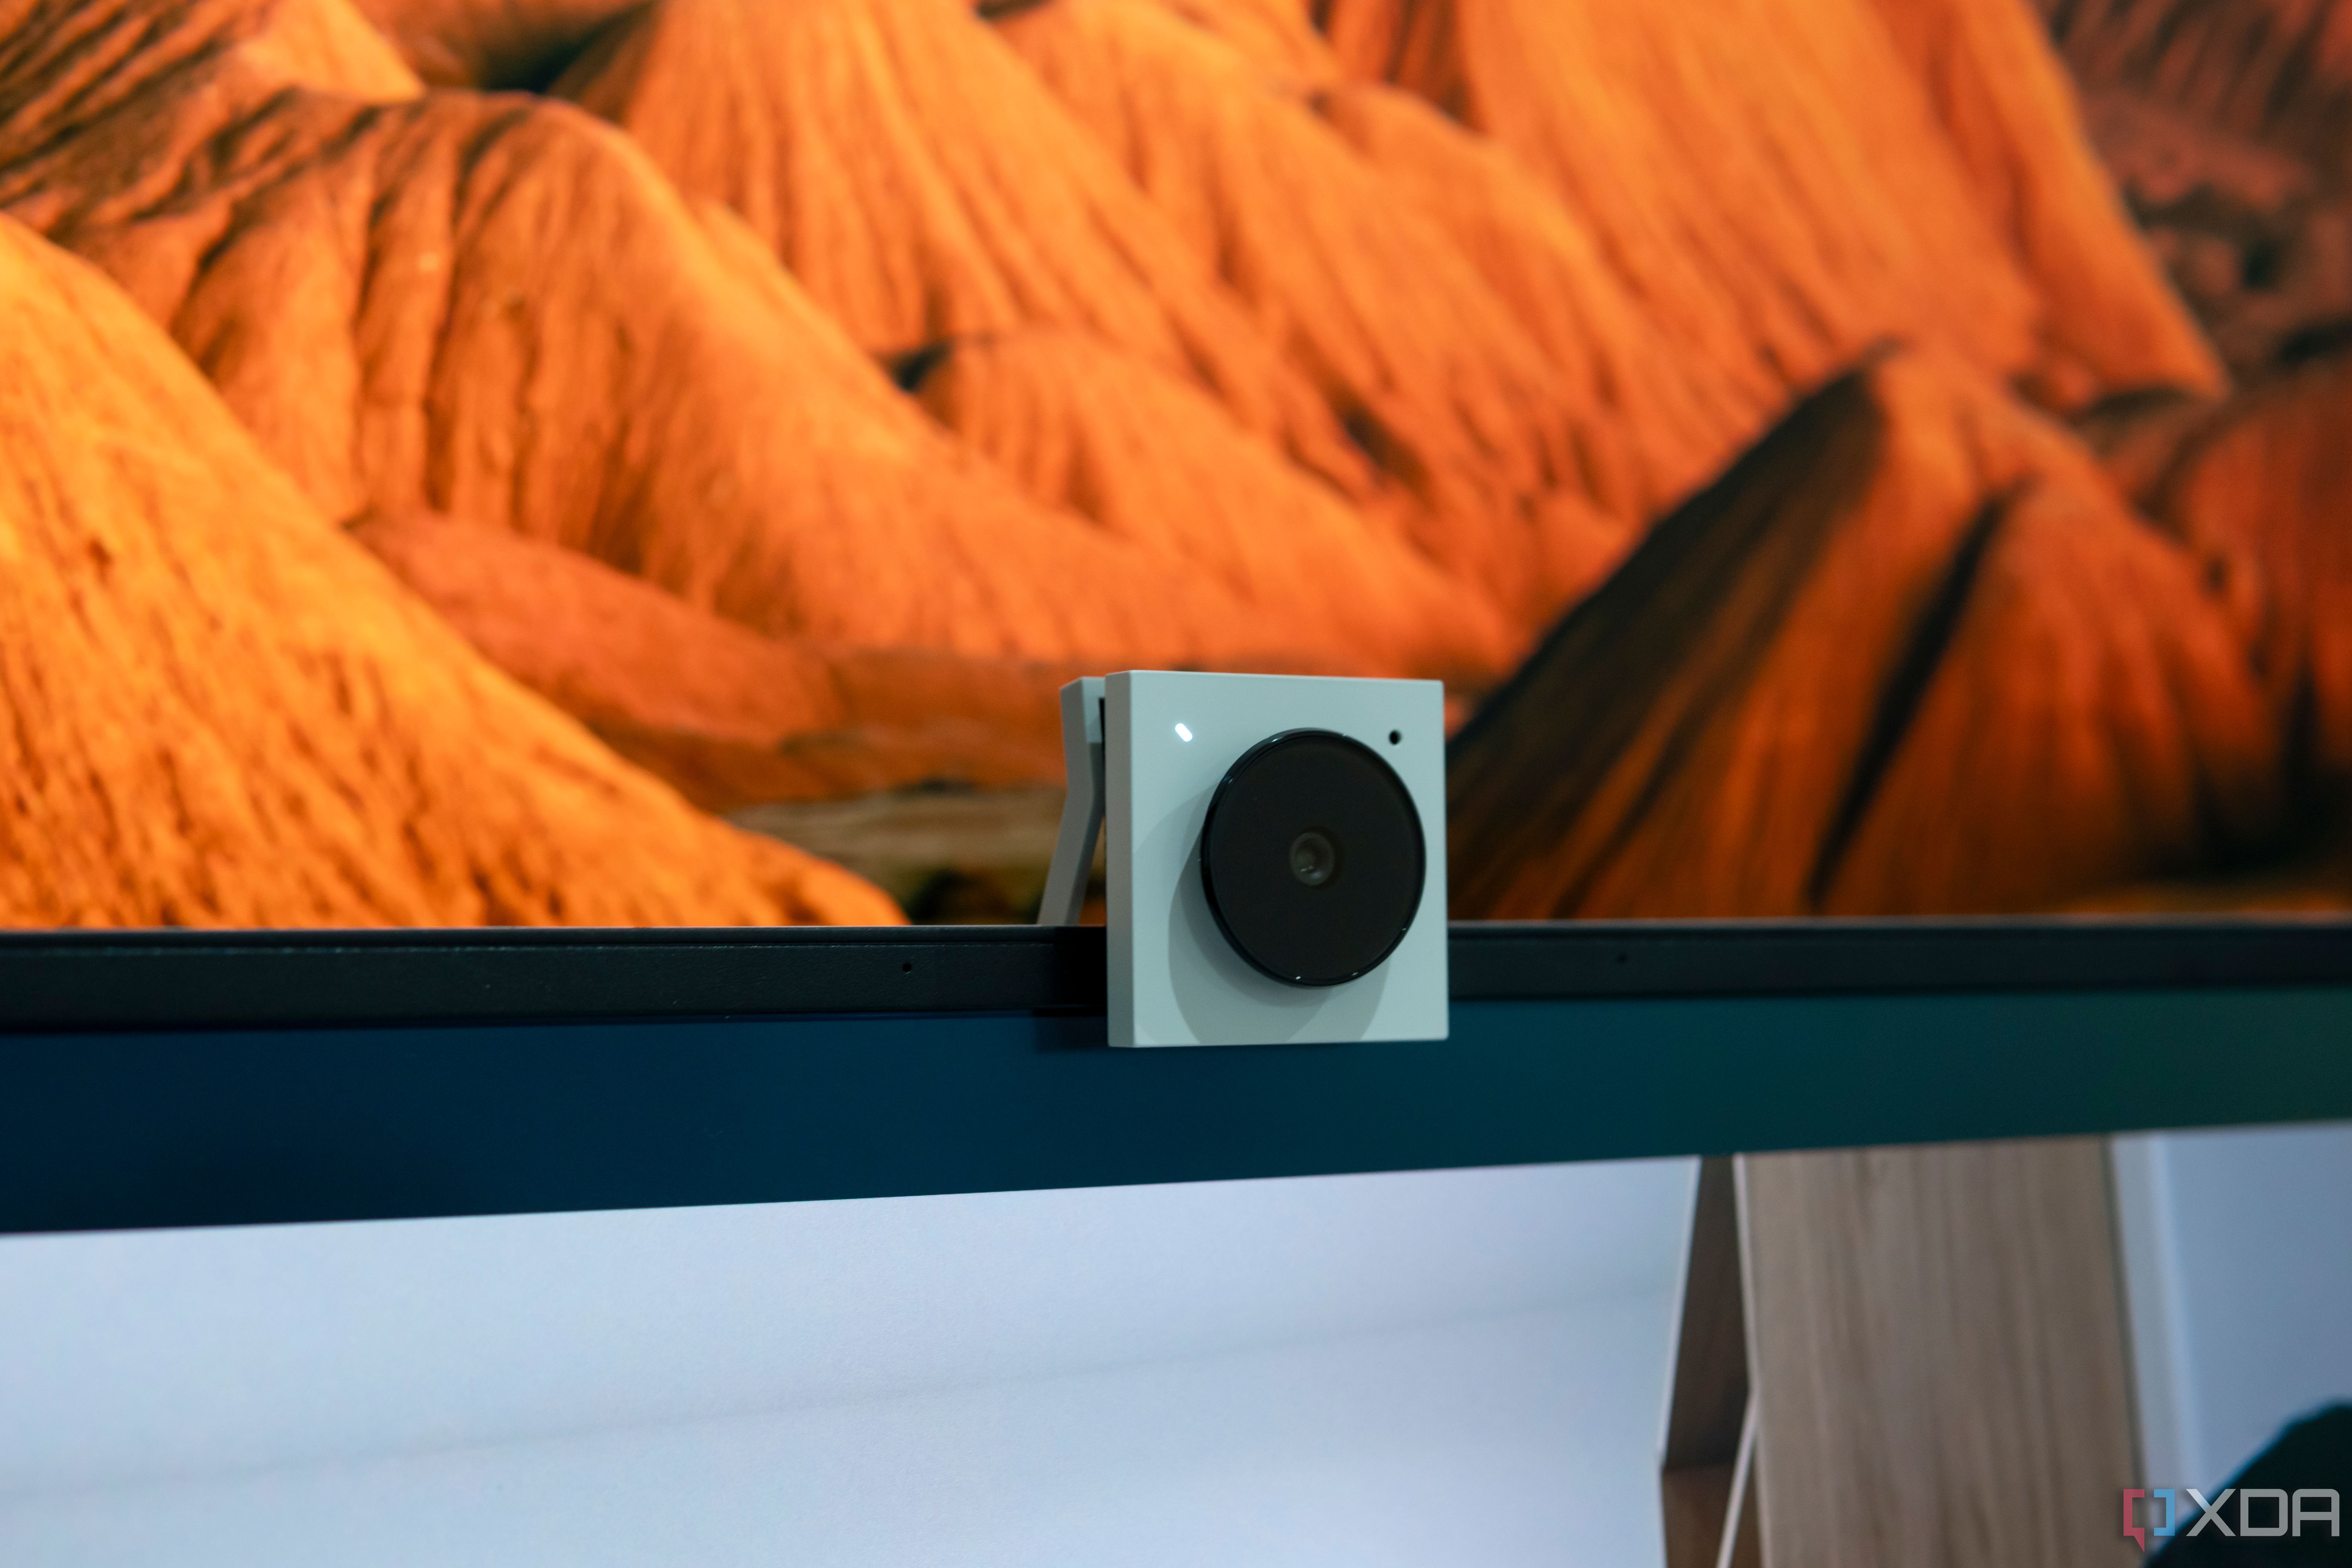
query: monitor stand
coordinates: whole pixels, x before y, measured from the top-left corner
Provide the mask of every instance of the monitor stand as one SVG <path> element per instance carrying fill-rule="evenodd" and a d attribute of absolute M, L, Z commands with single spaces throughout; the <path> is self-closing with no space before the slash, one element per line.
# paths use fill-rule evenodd
<path fill-rule="evenodd" d="M 2077 1139 L 1743 1156 L 1702 1163 L 1661 1478 L 1668 1568 L 1752 1568 L 1877 1563 L 1897 1556 L 1912 1568 L 1990 1563 L 2028 1568 L 2136 1561 L 2115 1524 L 2115 1499 L 2135 1483 L 2129 1348 L 2104 1139 Z"/>

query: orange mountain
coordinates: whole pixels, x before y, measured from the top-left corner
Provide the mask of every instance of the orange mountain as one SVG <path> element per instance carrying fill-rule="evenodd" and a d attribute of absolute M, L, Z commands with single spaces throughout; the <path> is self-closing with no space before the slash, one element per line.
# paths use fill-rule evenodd
<path fill-rule="evenodd" d="M 2153 900 L 2250 886 L 2325 838 L 2352 765 L 2352 564 L 2333 525 L 2345 371 L 2326 358 L 2273 376 L 2257 363 L 2319 317 L 2237 333 L 2235 398 L 2089 151 L 2071 87 L 2022 0 L 1818 0 L 1796 10 L 1486 0 L 0 0 L 0 275 L 20 316 L 0 405 L 17 510 L 0 510 L 0 695 L 15 706 L 0 918 L 43 921 L 881 919 L 873 889 L 691 810 L 909 787 L 1053 780 L 1058 682 L 1129 663 L 1443 675 L 1458 710 L 1540 643 L 1461 734 L 1451 756 L 1456 909 L 1474 915 L 1773 914 L 2053 908 L 2135 887 Z M 2338 61 L 2186 63 L 2167 37 L 2275 40 L 2271 0 L 2104 0 L 2065 10 L 2065 45 L 2134 105 L 2296 145 L 2298 191 L 2324 190 Z M 2221 285 L 2251 300 L 2252 239 Z"/>
<path fill-rule="evenodd" d="M 2076 96 L 2038 15 L 2021 0 L 1876 0 L 1877 13 L 1919 82 L 1996 233 L 2001 236 L 2042 300 L 2045 360 L 2037 372 L 2046 401 L 2079 403 L 2098 391 L 2162 385 L 2210 392 L 2222 384 L 2221 363 L 2156 267 L 2088 139 Z"/>
<path fill-rule="evenodd" d="M 1359 76 L 1406 87 L 1494 140 L 1549 184 L 1597 236 L 1630 292 L 1727 366 L 1760 360 L 1788 387 L 1809 384 L 1888 336 L 1937 347 L 2065 405 L 2152 379 L 2210 387 L 2217 371 L 2080 148 L 2080 127 L 2021 0 L 1821 0 L 1794 14 L 1772 7 L 1563 5 L 1538 0 L 1320 0 L 1316 8 L 1339 55 Z"/>
<path fill-rule="evenodd" d="M 422 79 L 436 86 L 494 89 L 534 88 L 544 85 L 604 26 L 642 0 L 352 0 Z"/>
<path fill-rule="evenodd" d="M 2315 339 L 2337 340 L 2352 310 L 2352 10 L 2302 0 L 2041 0 L 2048 23 L 2081 85 L 2093 139 L 2184 296 L 2228 363 L 2257 380 L 2278 360 L 2301 355 Z"/>
<path fill-rule="evenodd" d="M 1506 668 L 1518 639 L 1491 608 L 1413 549 L 1401 522 L 1354 508 L 1240 425 L 1196 386 L 1093 340 L 1065 332 L 1033 331 L 961 341 L 903 368 L 900 378 L 940 423 L 994 461 L 1036 500 L 1085 514 L 1112 533 L 1192 560 L 1237 597 L 1278 617 L 1289 637 L 1352 656 L 1337 668 L 1359 673 L 1411 672 L 1485 679 Z M 1570 552 L 1572 537 L 1555 528 L 1559 558 L 1546 563 L 1547 574 L 1582 585 L 1591 574 Z"/>
<path fill-rule="evenodd" d="M 1786 392 L 1761 360 L 1710 356 L 1706 340 L 1672 317 L 1652 313 L 1615 269 L 1598 235 L 1502 147 L 1461 127 L 1413 95 L 1375 84 L 1340 83 L 1317 93 L 1311 102 L 1325 122 L 1377 171 L 1389 198 L 1402 197 L 1440 227 L 1509 311 L 1512 321 L 1564 376 L 1576 427 L 1602 433 L 1591 444 L 1620 456 L 1604 493 L 1637 519 L 1658 516 L 1724 466 L 1782 406 Z"/>
<path fill-rule="evenodd" d="M 2151 90 L 2192 118 L 2245 137 L 2330 153 L 2340 162 L 2343 131 L 2352 124 L 2352 12 L 2304 0 L 2036 0 L 2069 63 L 2092 92 L 2117 87 Z"/>
<path fill-rule="evenodd" d="M 953 0 L 657 0 L 605 35 L 553 89 L 623 127 L 681 190 L 734 209 L 861 348 L 881 354 L 908 353 L 940 339 L 1037 325 L 1076 331 L 1210 388 L 1247 428 L 1270 436 L 1296 460 L 1351 495 L 1370 488 L 1370 471 L 1308 384 L 1255 336 L 1243 310 L 1192 258 L 1102 148 L 1069 117 L 988 26 Z"/>
<path fill-rule="evenodd" d="M 1545 537 L 1535 500 L 1553 489 L 1570 489 L 1622 516 L 1640 515 L 1646 488 L 1621 422 L 1579 405 L 1569 383 L 1439 226 L 1390 189 L 1373 168 L 1237 48 L 1147 0 L 1052 0 L 1006 14 L 999 30 L 1155 202 L 1182 242 L 1247 302 L 1260 331 L 1313 380 L 1376 461 L 1427 510 L 1415 535 L 1422 551 L 1534 626 L 1549 619 L 1568 595 L 1546 568 L 1559 548 Z"/>
<path fill-rule="evenodd" d="M 706 609 L 772 635 L 992 654 L 1158 662 L 1240 659 L 1263 651 L 1265 624 L 1188 563 L 1032 503 L 924 418 L 727 213 L 690 208 L 625 136 L 564 106 L 454 92 L 375 105 L 303 85 L 278 41 L 297 0 L 180 8 L 159 0 L 0 0 L 0 24 L 19 46 L 0 69 L 0 205 L 100 264 L 175 336 L 266 447 L 331 514 L 429 510 L 579 549 Z"/>
<path fill-rule="evenodd" d="M 2259 649 L 2269 682 L 2298 731 L 2307 733 L 2311 762 L 2333 795 L 2352 777 L 2352 527 L 2347 527 L 2346 500 L 2352 484 L 2352 357 L 2340 353 L 2288 371 L 2241 395 L 2188 440 L 2174 457 L 2154 505 L 2189 541 L 2214 559 L 2216 576 L 2230 585 L 2250 642 Z"/>
<path fill-rule="evenodd" d="M 833 866 L 708 820 L 489 667 L 327 521 L 265 458 L 167 338 L 92 270 L 0 217 L 0 922 L 21 925 L 889 922 L 900 917 L 878 890 Z"/>
<path fill-rule="evenodd" d="M 1896 355 L 1844 375 L 1814 395 L 1722 479 L 1654 529 L 1620 571 L 1571 614 L 1454 742 L 1449 768 L 1454 909 L 1465 918 L 1768 914 L 2031 910 L 2105 885 L 2213 862 L 2263 841 L 2279 813 L 2280 733 L 2239 638 L 2191 556 L 2128 513 L 2086 452 L 1960 364 L 1929 356 Z"/>
<path fill-rule="evenodd" d="M 583 721 L 618 752 L 665 778 L 697 804 L 716 811 L 781 800 L 834 797 L 917 784 L 1059 784 L 1063 773 L 1057 689 L 1079 668 L 919 649 L 865 648 L 769 639 L 575 552 L 508 533 L 417 514 L 362 520 L 352 533 L 492 663 Z"/>
<path fill-rule="evenodd" d="M 1171 13 L 1212 34 L 1242 53 L 1285 88 L 1296 90 L 1318 89 L 1340 84 L 1345 69 L 1316 26 L 1303 0 L 1154 0 Z M 1001 16 L 1017 12 L 1029 0 L 982 0 L 978 7 L 983 16 Z"/>

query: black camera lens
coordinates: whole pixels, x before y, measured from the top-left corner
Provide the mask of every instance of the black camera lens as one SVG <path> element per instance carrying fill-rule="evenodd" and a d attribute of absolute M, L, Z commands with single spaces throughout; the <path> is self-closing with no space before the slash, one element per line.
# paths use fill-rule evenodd
<path fill-rule="evenodd" d="M 1374 970 L 1401 942 L 1420 908 L 1426 871 L 1426 847 L 1418 812 L 1404 784 L 1387 763 L 1363 744 L 1328 731 L 1293 731 L 1263 741 L 1232 765 L 1213 796 L 1201 837 L 1201 872 L 1209 908 L 1228 942 L 1253 966 L 1278 981 L 1307 986 L 1337 985 Z"/>
<path fill-rule="evenodd" d="M 1292 874 L 1301 884 L 1317 888 L 1328 880 L 1338 870 L 1337 848 L 1328 837 L 1320 832 L 1311 829 L 1299 835 L 1292 844 L 1290 859 Z"/>

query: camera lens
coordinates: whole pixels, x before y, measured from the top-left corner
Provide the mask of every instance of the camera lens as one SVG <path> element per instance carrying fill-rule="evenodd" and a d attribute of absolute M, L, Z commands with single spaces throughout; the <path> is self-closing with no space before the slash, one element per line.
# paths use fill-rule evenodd
<path fill-rule="evenodd" d="M 1401 942 L 1420 907 L 1426 872 L 1426 847 L 1418 812 L 1403 783 L 1387 763 L 1363 744 L 1328 731 L 1293 731 L 1263 741 L 1233 764 L 1213 796 L 1201 837 L 1201 872 L 1209 907 L 1228 942 L 1254 968 L 1287 984 L 1314 986 L 1339 984 L 1374 970 Z"/>
<path fill-rule="evenodd" d="M 1292 874 L 1300 883 L 1311 887 L 1318 887 L 1329 880 L 1337 870 L 1337 851 L 1329 837 L 1312 829 L 1303 833 L 1292 843 L 1290 859 Z"/>

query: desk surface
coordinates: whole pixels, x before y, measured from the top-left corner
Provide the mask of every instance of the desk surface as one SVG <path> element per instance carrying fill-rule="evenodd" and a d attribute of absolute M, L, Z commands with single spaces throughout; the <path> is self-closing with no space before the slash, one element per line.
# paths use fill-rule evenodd
<path fill-rule="evenodd" d="M 55 1230 L 642 1207 L 1204 1180 L 2352 1118 L 2352 921 L 2058 921 L 1456 926 L 1453 1037 L 1445 1042 L 1112 1052 L 1102 1045 L 1100 932 L 1002 928 L 766 932 L 37 933 L 0 942 L 0 1231 Z"/>

